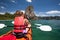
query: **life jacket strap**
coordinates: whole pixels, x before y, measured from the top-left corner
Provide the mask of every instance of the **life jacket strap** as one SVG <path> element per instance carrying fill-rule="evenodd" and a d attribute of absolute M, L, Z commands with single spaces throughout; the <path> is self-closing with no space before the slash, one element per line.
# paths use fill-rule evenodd
<path fill-rule="evenodd" d="M 13 25 L 15 26 L 14 29 L 18 30 L 22 30 L 26 29 L 25 25 Z"/>
<path fill-rule="evenodd" d="M 17 30 L 23 30 L 27 28 L 25 28 L 13 28 Z"/>

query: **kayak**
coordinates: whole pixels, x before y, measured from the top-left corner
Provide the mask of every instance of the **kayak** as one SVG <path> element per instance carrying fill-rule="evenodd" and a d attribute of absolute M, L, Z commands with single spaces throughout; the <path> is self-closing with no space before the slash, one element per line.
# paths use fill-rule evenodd
<path fill-rule="evenodd" d="M 2 36 L 2 38 L 0 35 L 0 40 L 32 40 L 32 29 L 30 27 L 30 29 L 27 34 L 26 33 L 27 38 L 22 37 L 22 38 L 17 39 L 16 36 L 12 35 L 12 33 L 8 33 L 10 34 L 6 33 L 8 34 Z"/>

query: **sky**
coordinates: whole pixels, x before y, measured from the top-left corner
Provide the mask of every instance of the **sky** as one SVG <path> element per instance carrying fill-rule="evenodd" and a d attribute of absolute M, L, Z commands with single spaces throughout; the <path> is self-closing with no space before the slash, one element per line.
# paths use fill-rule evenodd
<path fill-rule="evenodd" d="M 17 10 L 23 10 L 23 11 L 30 5 L 32 5 L 34 7 L 34 11 L 35 15 L 40 16 L 60 16 L 60 0 L 0 0 L 0 14 L 4 14 L 6 12 L 10 12 L 12 14 Z"/>

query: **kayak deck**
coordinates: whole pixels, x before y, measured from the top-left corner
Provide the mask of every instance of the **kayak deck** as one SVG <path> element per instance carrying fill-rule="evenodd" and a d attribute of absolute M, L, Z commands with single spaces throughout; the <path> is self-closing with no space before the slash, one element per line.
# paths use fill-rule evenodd
<path fill-rule="evenodd" d="M 28 40 L 32 40 L 32 29 L 30 27 L 30 30 L 28 32 L 26 36 L 30 39 Z M 25 38 L 21 38 L 19 39 L 15 39 L 18 40 L 27 40 Z"/>
<path fill-rule="evenodd" d="M 21 38 L 17 39 L 16 36 L 15 36 L 11 34 L 6 33 L 9 35 L 2 35 L 4 36 L 0 37 L 0 40 L 27 40 L 27 39 L 23 37 L 24 38 Z M 32 29 L 30 27 L 30 29 L 26 35 L 27 36 L 29 40 L 32 40 Z"/>

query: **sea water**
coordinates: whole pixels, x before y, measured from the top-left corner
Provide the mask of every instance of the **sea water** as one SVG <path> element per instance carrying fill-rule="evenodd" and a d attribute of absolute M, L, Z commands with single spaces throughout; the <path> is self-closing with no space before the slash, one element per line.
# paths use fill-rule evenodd
<path fill-rule="evenodd" d="M 60 40 L 60 20 L 30 20 L 30 22 L 32 26 L 31 25 L 32 29 L 32 36 L 33 40 Z M 4 35 L 2 34 L 9 32 L 7 31 L 13 30 L 13 26 L 12 21 L 14 20 L 0 20 L 0 23 L 7 25 L 8 26 L 1 29 L 0 30 L 0 35 Z M 53 29 L 50 31 L 43 31 L 37 28 L 37 27 L 41 27 L 39 26 L 42 25 L 48 25 Z M 37 23 L 38 25 L 36 25 Z M 40 24 L 40 25 L 39 25 L 39 24 Z"/>

